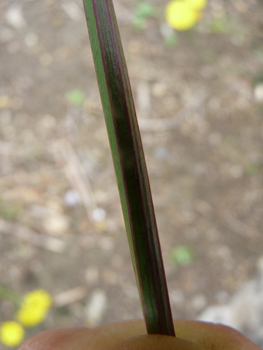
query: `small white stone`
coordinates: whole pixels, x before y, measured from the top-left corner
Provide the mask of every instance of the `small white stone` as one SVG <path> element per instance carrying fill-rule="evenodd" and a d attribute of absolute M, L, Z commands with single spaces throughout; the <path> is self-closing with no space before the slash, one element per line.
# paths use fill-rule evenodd
<path fill-rule="evenodd" d="M 92 216 L 95 222 L 96 221 L 102 221 L 104 220 L 106 216 L 106 212 L 101 208 L 96 208 L 94 211 L 93 209 Z"/>
<path fill-rule="evenodd" d="M 70 19 L 75 20 L 73 21 L 77 21 L 81 19 L 82 19 L 82 12 L 78 6 L 75 2 L 64 2 L 66 3 L 62 3 L 61 5 L 63 9 Z"/>
<path fill-rule="evenodd" d="M 26 26 L 26 22 L 23 15 L 22 9 L 20 6 L 16 5 L 10 7 L 6 13 L 6 16 L 5 16 L 8 23 L 16 29 L 20 29 Z"/>
<path fill-rule="evenodd" d="M 74 190 L 69 190 L 65 193 L 64 197 L 64 201 L 67 206 L 74 207 L 80 204 L 81 200 L 80 196 L 78 192 Z"/>
<path fill-rule="evenodd" d="M 143 80 L 139 82 L 137 86 L 137 91 L 136 97 L 138 109 L 138 114 L 144 115 L 148 113 L 150 110 L 151 105 L 150 96 L 150 92 L 149 85 L 146 80 L 145 82 Z"/>
<path fill-rule="evenodd" d="M 100 289 L 96 289 L 92 294 L 90 299 L 86 308 L 86 321 L 88 326 L 95 326 L 99 324 L 106 309 L 107 302 L 107 298 L 105 293 L 104 291 Z"/>
<path fill-rule="evenodd" d="M 50 211 L 49 215 L 46 217 L 43 224 L 45 229 L 49 234 L 54 235 L 59 235 L 64 234 L 67 230 L 69 225 L 66 217 L 59 213 L 52 212 Z"/>
<path fill-rule="evenodd" d="M 262 103 L 263 101 L 263 83 L 259 83 L 261 84 L 256 85 L 254 89 L 254 96 L 256 101 Z"/>
<path fill-rule="evenodd" d="M 198 294 L 196 295 L 195 295 L 192 301 L 192 304 L 195 310 L 198 312 L 202 309 L 207 305 L 207 301 L 204 295 L 202 294 Z"/>
<path fill-rule="evenodd" d="M 29 47 L 35 46 L 38 43 L 39 39 L 37 35 L 35 33 L 31 32 L 29 33 L 27 33 L 25 37 L 25 44 Z"/>
<path fill-rule="evenodd" d="M 213 306 L 206 309 L 201 315 L 198 319 L 198 320 L 215 323 L 221 323 L 235 327 L 236 325 L 234 324 L 233 315 L 233 311 L 228 305 L 226 306 Z"/>
<path fill-rule="evenodd" d="M 223 296 L 222 300 L 218 300 L 225 305 L 214 305 L 209 307 L 200 315 L 199 320 L 218 323 L 222 323 L 237 329 L 242 332 L 246 336 L 258 343 L 263 344 L 262 328 L 261 326 L 262 322 L 263 302 L 263 274 L 260 266 L 263 265 L 262 258 L 258 261 L 259 270 L 257 277 L 249 281 L 237 290 L 231 298 L 228 298 L 228 294 L 225 292 L 220 292 Z"/>
<path fill-rule="evenodd" d="M 159 146 L 155 148 L 154 151 L 155 157 L 159 159 L 167 159 L 168 155 L 168 152 L 166 148 L 161 146 Z"/>

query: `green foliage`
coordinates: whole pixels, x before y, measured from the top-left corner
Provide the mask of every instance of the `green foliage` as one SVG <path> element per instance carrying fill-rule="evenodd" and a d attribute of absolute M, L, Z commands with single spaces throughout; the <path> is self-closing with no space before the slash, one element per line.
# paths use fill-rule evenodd
<path fill-rule="evenodd" d="M 157 10 L 155 6 L 149 3 L 145 2 L 139 2 L 137 5 L 134 16 L 133 20 L 133 24 L 136 29 L 140 30 L 144 28 L 145 27 L 147 18 L 152 17 L 156 17 L 157 15 Z"/>
<path fill-rule="evenodd" d="M 260 164 L 256 163 L 252 163 L 247 167 L 246 171 L 247 175 L 251 176 L 256 175 L 261 171 L 261 167 Z"/>
<path fill-rule="evenodd" d="M 167 35 L 166 34 L 164 38 L 165 44 L 166 46 L 171 48 L 176 46 L 178 43 L 178 37 L 175 31 Z"/>
<path fill-rule="evenodd" d="M 227 143 L 228 144 L 232 146 L 236 146 L 238 142 L 238 140 L 236 136 L 232 135 L 228 135 L 225 140 Z"/>
<path fill-rule="evenodd" d="M 229 24 L 228 20 L 224 17 L 219 17 L 215 18 L 211 25 L 211 32 L 216 33 L 226 33 L 228 30 Z"/>
<path fill-rule="evenodd" d="M 193 259 L 193 254 L 192 250 L 189 246 L 185 245 L 181 245 L 174 248 L 171 253 L 171 262 L 177 265 L 189 265 L 192 263 Z"/>
<path fill-rule="evenodd" d="M 0 210 L 2 218 L 8 221 L 9 221 L 13 220 L 17 218 L 21 211 L 21 208 L 16 204 L 10 203 L 5 203 L 2 201 L 0 201 Z"/>
<path fill-rule="evenodd" d="M 68 91 L 66 95 L 66 97 L 69 103 L 73 106 L 80 106 L 80 108 L 83 104 L 85 99 L 85 95 L 84 94 L 81 90 L 77 89 L 73 89 L 69 91 Z"/>
<path fill-rule="evenodd" d="M 247 30 L 246 26 L 242 23 L 241 23 L 237 21 L 232 17 L 223 16 L 219 17 L 215 17 L 213 21 L 210 25 L 210 32 L 214 33 L 223 34 L 230 34 L 232 38 L 235 38 L 235 40 L 242 40 Z"/>

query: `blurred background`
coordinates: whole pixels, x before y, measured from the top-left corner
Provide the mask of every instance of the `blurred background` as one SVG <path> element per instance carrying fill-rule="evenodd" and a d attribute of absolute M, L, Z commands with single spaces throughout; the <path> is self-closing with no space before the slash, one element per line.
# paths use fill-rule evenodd
<path fill-rule="evenodd" d="M 186 31 L 177 31 L 166 25 L 164 13 L 167 1 L 114 0 L 115 6 L 136 105 L 152 190 L 174 318 L 203 318 L 230 323 L 262 346 L 263 306 L 262 230 L 263 222 L 262 152 L 263 140 L 263 3 L 259 0 L 209 0 L 196 26 Z M 78 0 L 34 0 L 12 1 L 2 0 L 0 6 L 0 301 L 0 322 L 13 320 L 18 307 L 16 301 L 26 293 L 36 289 L 43 289 L 52 295 L 53 305 L 45 321 L 36 327 L 26 330 L 26 338 L 44 329 L 60 326 L 93 326 L 142 316 L 123 220 L 109 145 L 94 68 L 82 2 Z M 8 349 L 0 344 L 0 350 Z"/>

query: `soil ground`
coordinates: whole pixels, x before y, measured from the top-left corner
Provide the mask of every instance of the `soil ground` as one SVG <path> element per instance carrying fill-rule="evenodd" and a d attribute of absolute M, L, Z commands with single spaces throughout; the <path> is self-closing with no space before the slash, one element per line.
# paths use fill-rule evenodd
<path fill-rule="evenodd" d="M 56 326 L 83 325 L 93 326 L 125 319 L 142 317 L 123 221 L 104 118 L 102 111 L 85 19 L 81 1 L 61 0 L 1 1 L 0 48 L 1 65 L 0 97 L 0 282 L 3 290 L 21 295 L 34 289 L 42 288 L 50 292 L 54 299 L 54 305 L 46 321 L 25 335 L 28 336 L 44 329 Z M 232 294 L 255 274 L 257 261 L 262 255 L 263 197 L 262 177 L 263 163 L 263 90 L 263 1 L 234 1 L 210 0 L 197 27 L 189 31 L 177 33 L 178 44 L 167 46 L 165 36 L 168 31 L 163 18 L 146 18 L 144 29 L 136 30 L 132 24 L 138 2 L 130 0 L 115 0 L 115 5 L 137 110 L 151 184 L 173 313 L 174 317 L 196 318 L 208 305 L 228 302 Z M 0 321 L 14 319 L 16 305 L 12 300 L 0 295 Z M 186 246 L 192 255 L 188 264 L 176 264 L 170 257 L 177 246 Z M 85 100 L 83 104 L 72 103 L 68 96 L 74 96 L 74 89 L 84 92 Z M 162 0 L 150 1 L 162 13 L 165 5 Z M 93 216 L 95 207 L 104 210 L 94 212 L 106 215 L 104 220 Z"/>

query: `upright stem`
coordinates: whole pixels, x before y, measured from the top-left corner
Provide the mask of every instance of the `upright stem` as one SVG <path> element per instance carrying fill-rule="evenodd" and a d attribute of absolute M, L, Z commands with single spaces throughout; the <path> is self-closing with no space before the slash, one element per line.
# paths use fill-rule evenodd
<path fill-rule="evenodd" d="M 155 334 L 162 334 L 175 336 L 172 317 L 158 234 L 147 171 L 140 134 L 124 55 L 113 5 L 112 0 L 84 0 L 84 4 L 95 66 L 110 143 L 117 180 L 128 239 L 145 321 L 148 333 Z"/>

